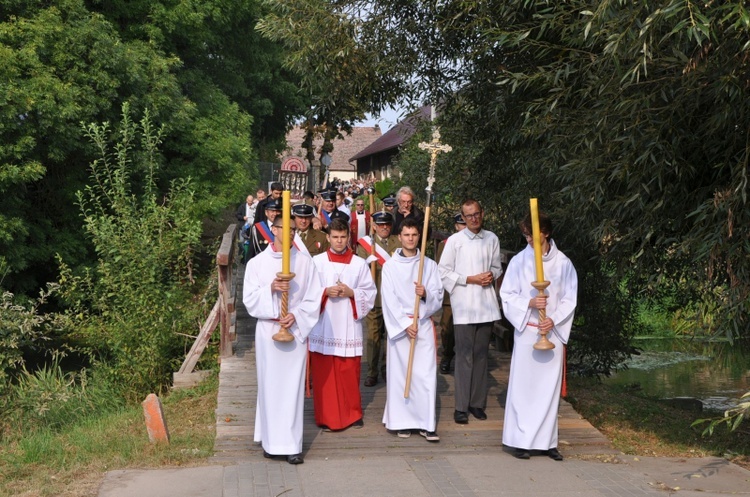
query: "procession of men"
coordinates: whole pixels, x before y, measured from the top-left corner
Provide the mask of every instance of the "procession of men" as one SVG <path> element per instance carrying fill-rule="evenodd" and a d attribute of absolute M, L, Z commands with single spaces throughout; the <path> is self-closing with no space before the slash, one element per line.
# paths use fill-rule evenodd
<path fill-rule="evenodd" d="M 452 421 L 458 425 L 488 420 L 486 409 L 489 384 L 488 357 L 493 324 L 501 318 L 501 307 L 514 327 L 515 342 L 523 344 L 523 353 L 513 350 L 502 441 L 518 459 L 528 459 L 533 451 L 562 461 L 557 445 L 557 414 L 562 378 L 563 348 L 569 337 L 576 303 L 577 281 L 574 267 L 552 241 L 552 221 L 542 213 L 541 259 L 552 275 L 549 290 L 541 293 L 529 283 L 533 279 L 536 245 L 532 247 L 530 220 L 518 223 L 530 246 L 510 263 L 510 277 L 505 280 L 498 236 L 484 228 L 484 209 L 476 199 L 465 199 L 452 220 L 456 230 L 438 247 L 437 263 L 425 255 L 422 233 L 429 228 L 429 208 L 423 212 L 414 205 L 414 193 L 408 186 L 380 200 L 381 210 L 367 212 L 366 203 L 373 205 L 373 190 L 356 197 L 351 211 L 335 191 L 309 192 L 293 206 L 281 205 L 272 184 L 270 199 L 255 206 L 257 241 L 246 268 L 243 301 L 250 315 L 258 319 L 255 348 L 258 377 L 255 441 L 261 444 L 265 458 L 284 458 L 291 464 L 302 464 L 302 391 L 312 395 L 316 425 L 327 433 L 360 428 L 365 424 L 361 388 L 375 388 L 381 379 L 387 390 L 382 422 L 388 433 L 402 439 L 418 433 L 429 443 L 439 443 L 437 408 L 438 374 L 449 374 L 454 359 L 455 408 Z M 291 238 L 291 282 L 277 277 L 282 238 Z M 532 350 L 539 332 L 549 337 L 556 347 L 549 351 Z M 276 343 L 273 331 L 285 326 L 291 327 L 292 337 L 290 343 Z M 291 209 L 291 231 L 282 233 L 281 209 Z M 435 316 L 442 311 L 441 334 L 438 339 Z M 250 207 L 239 206 L 237 216 L 247 217 Z M 368 368 L 360 387 L 361 367 Z M 444 308 L 444 294 L 451 305 Z M 289 308 L 280 308 L 285 298 Z"/>

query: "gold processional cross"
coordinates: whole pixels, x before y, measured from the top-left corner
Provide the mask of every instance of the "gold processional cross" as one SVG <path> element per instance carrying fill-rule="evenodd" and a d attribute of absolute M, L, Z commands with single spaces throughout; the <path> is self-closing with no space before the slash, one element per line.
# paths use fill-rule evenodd
<path fill-rule="evenodd" d="M 430 169 L 427 181 L 428 184 L 426 190 L 428 193 L 428 202 L 429 200 L 429 195 L 432 191 L 432 186 L 435 181 L 435 172 L 437 157 L 440 152 L 448 152 L 452 151 L 452 146 L 440 143 L 440 133 L 438 129 L 434 127 L 432 135 L 432 140 L 429 142 L 422 142 L 418 144 L 419 148 L 430 152 L 431 156 Z"/>

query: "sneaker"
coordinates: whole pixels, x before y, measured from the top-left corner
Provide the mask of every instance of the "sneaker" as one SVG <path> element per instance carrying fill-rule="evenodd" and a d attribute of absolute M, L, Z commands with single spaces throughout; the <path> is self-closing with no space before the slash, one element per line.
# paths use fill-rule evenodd
<path fill-rule="evenodd" d="M 405 439 L 410 437 L 411 435 L 411 430 L 400 430 L 396 433 L 399 438 L 403 438 Z"/>
<path fill-rule="evenodd" d="M 425 430 L 420 430 L 419 433 L 422 436 L 429 442 L 438 442 L 440 441 L 440 437 L 437 433 L 433 431 L 429 432 Z"/>

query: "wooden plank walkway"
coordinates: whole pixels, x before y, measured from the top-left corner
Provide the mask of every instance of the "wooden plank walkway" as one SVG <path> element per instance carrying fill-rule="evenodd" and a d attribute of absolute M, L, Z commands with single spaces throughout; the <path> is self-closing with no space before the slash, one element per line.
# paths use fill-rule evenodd
<path fill-rule="evenodd" d="M 459 425 L 453 422 L 454 402 L 454 376 L 438 374 L 438 432 L 441 438 L 440 444 L 430 444 L 416 434 L 408 439 L 401 439 L 384 429 L 382 419 L 386 394 L 385 384 L 381 381 L 374 387 L 361 387 L 365 426 L 360 429 L 349 429 L 342 432 L 324 432 L 314 424 L 312 399 L 305 399 L 305 420 L 303 449 L 306 457 L 323 458 L 331 456 L 357 457 L 376 454 L 425 455 L 429 453 L 476 453 L 501 451 L 504 399 L 511 354 L 497 351 L 490 346 L 490 386 L 487 409 L 488 421 L 479 421 L 471 417 L 468 425 Z M 253 440 L 257 386 L 254 351 L 254 337 L 255 319 L 249 316 L 241 302 L 242 290 L 238 287 L 237 322 L 237 339 L 234 356 L 222 359 L 217 407 L 216 411 L 217 425 L 213 461 L 224 463 L 260 458 L 261 448 Z M 586 456 L 618 453 L 604 436 L 574 410 L 569 403 L 562 401 L 559 412 L 559 447 L 564 456 Z M 362 383 L 367 368 L 363 361 L 362 370 Z M 241 287 L 242 274 L 236 279 Z"/>

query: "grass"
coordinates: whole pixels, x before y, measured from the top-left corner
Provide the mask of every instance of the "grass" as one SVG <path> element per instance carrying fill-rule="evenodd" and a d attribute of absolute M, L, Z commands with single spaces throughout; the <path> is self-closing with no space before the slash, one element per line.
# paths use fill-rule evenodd
<path fill-rule="evenodd" d="M 691 424 L 698 418 L 718 417 L 719 413 L 704 412 L 700 413 L 688 411 L 668 405 L 655 398 L 646 396 L 635 387 L 630 388 L 600 383 L 593 379 L 579 378 L 569 378 L 569 394 L 567 399 L 577 411 L 608 438 L 615 448 L 626 454 L 657 457 L 704 457 L 713 456 L 724 457 L 750 470 L 750 422 L 746 421 L 731 433 L 723 426 L 716 429 L 712 437 L 702 437 L 702 427 L 691 428 Z"/>
<path fill-rule="evenodd" d="M 219 377 L 215 373 L 196 388 L 176 391 L 162 399 L 164 414 L 170 434 L 170 444 L 153 444 L 149 442 L 141 405 L 132 406 L 112 414 L 88 416 L 74 426 L 58 431 L 47 430 L 3 441 L 0 451 L 0 496 L 21 496 L 25 497 L 50 496 L 81 497 L 96 496 L 105 472 L 114 469 L 196 465 L 203 463 L 212 452 L 215 433 L 215 412 Z"/>

